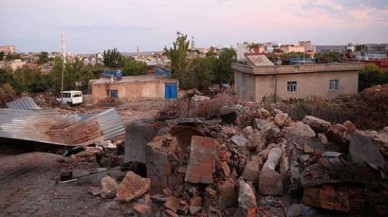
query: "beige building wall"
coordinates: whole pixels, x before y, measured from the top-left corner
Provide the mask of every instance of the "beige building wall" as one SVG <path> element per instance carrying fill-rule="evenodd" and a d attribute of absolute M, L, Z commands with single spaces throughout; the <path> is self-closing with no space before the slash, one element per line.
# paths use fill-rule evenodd
<path fill-rule="evenodd" d="M 318 96 L 327 99 L 332 99 L 341 95 L 355 95 L 358 91 L 358 71 L 352 72 L 334 72 L 293 74 L 286 74 L 276 75 L 272 75 L 256 76 L 256 100 L 261 101 L 264 96 L 272 100 L 275 93 L 275 86 L 277 86 L 276 90 L 278 98 L 282 99 L 297 98 L 305 98 L 309 96 Z M 287 92 L 287 81 L 297 81 L 297 91 L 293 93 Z M 339 80 L 339 90 L 330 90 L 330 80 Z"/>
<path fill-rule="evenodd" d="M 246 99 L 253 99 L 260 102 L 265 96 L 265 100 L 273 101 L 276 93 L 278 99 L 301 98 L 305 98 L 309 96 L 316 96 L 328 99 L 332 99 L 341 95 L 353 95 L 358 93 L 358 71 L 365 66 L 361 63 L 347 63 L 343 64 L 320 64 L 285 66 L 250 66 L 239 64 L 235 64 L 231 67 L 235 70 L 235 90 L 238 95 Z M 296 92 L 287 92 L 287 81 L 297 81 L 297 88 Z M 330 90 L 330 80 L 338 80 L 338 90 Z M 252 88 L 252 80 L 256 84 Z"/>
<path fill-rule="evenodd" d="M 236 92 L 237 92 L 239 96 L 241 96 L 246 99 L 255 100 L 256 96 L 256 90 L 257 84 L 256 86 L 255 76 L 252 75 L 239 72 L 236 72 L 235 75 L 235 84 L 239 83 L 241 85 L 235 85 L 236 89 L 237 87 Z"/>
<path fill-rule="evenodd" d="M 151 100 L 164 99 L 165 93 L 165 83 L 179 83 L 175 80 L 155 80 L 153 81 L 144 81 L 128 82 L 106 83 L 102 83 L 94 82 L 92 85 L 92 94 L 93 102 L 96 103 L 100 102 L 105 101 L 109 98 L 110 90 L 118 90 L 118 100 L 122 102 L 138 101 L 143 100 Z"/>

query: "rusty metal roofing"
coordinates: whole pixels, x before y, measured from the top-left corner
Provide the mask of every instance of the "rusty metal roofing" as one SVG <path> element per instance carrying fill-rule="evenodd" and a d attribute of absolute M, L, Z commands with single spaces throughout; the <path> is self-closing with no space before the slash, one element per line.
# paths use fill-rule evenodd
<path fill-rule="evenodd" d="M 35 102 L 31 97 L 22 97 L 22 98 L 15 100 L 11 102 L 6 103 L 8 108 L 13 109 L 26 110 L 30 110 L 41 109 Z"/>
<path fill-rule="evenodd" d="M 0 109 L 0 137 L 5 138 L 25 140 L 69 146 L 78 146 L 91 144 L 99 140 L 105 140 L 114 138 L 114 137 L 125 134 L 125 129 L 117 112 L 113 107 L 103 112 L 93 115 L 61 115 L 58 110 L 43 110 L 45 109 L 34 110 Z"/>

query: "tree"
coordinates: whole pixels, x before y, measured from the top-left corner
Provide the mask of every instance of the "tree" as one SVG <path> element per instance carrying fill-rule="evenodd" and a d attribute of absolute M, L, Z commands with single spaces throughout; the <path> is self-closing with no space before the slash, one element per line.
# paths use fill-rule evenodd
<path fill-rule="evenodd" d="M 247 44 L 247 48 L 251 51 L 256 49 L 260 47 L 261 46 L 263 45 L 260 43 L 252 43 L 248 45 Z"/>
<path fill-rule="evenodd" d="M 0 61 L 3 60 L 4 60 L 5 55 L 4 51 L 1 51 L 0 54 Z"/>
<path fill-rule="evenodd" d="M 12 73 L 11 73 L 4 69 L 0 69 L 0 85 L 3 84 L 7 83 L 11 83 L 13 82 L 13 78 Z"/>
<path fill-rule="evenodd" d="M 124 58 L 120 52 L 115 48 L 112 50 L 104 50 L 103 53 L 103 62 L 105 66 L 111 68 L 115 69 L 123 67 L 124 62 Z"/>
<path fill-rule="evenodd" d="M 166 55 L 170 58 L 171 62 L 171 68 L 173 77 L 177 78 L 180 82 L 181 88 L 185 88 L 187 83 L 186 79 L 189 72 L 187 56 L 189 46 L 189 42 L 187 39 L 187 35 L 184 35 L 178 32 L 178 35 L 175 42 L 174 41 L 173 45 L 174 46 L 169 49 L 165 48 L 164 50 Z"/>
<path fill-rule="evenodd" d="M 216 49 L 212 46 L 211 46 L 206 56 L 209 57 L 216 57 L 217 55 Z"/>
<path fill-rule="evenodd" d="M 216 58 L 212 57 L 207 57 L 203 58 L 199 57 L 192 60 L 193 70 L 191 76 L 190 75 L 191 84 L 199 90 L 202 91 L 206 90 L 211 84 L 214 77 L 214 70 L 216 63 Z"/>
<path fill-rule="evenodd" d="M 79 89 L 83 90 L 87 89 L 89 80 L 95 78 L 93 71 L 90 71 L 79 58 L 72 61 L 68 61 L 65 65 L 64 76 L 64 90 L 72 90 Z M 51 83 L 53 89 L 59 91 L 61 87 L 62 63 L 63 60 L 57 56 L 54 61 L 53 71 L 50 75 Z"/>
<path fill-rule="evenodd" d="M 142 62 L 132 59 L 125 59 L 123 69 L 123 75 L 143 75 L 147 74 L 147 67 L 146 63 Z"/>
<path fill-rule="evenodd" d="M 33 86 L 36 81 L 38 78 L 42 73 L 37 69 L 23 68 L 19 68 L 14 72 L 13 77 L 13 85 L 12 85 L 17 92 L 33 92 Z"/>
<path fill-rule="evenodd" d="M 9 53 L 5 55 L 7 56 L 5 58 L 6 60 L 21 59 L 22 58 L 20 54 L 18 54 L 14 53 L 14 54 Z"/>
<path fill-rule="evenodd" d="M 221 49 L 220 55 L 218 60 L 217 69 L 215 73 L 215 82 L 219 83 L 222 82 L 232 83 L 234 79 L 234 76 L 233 71 L 231 67 L 232 63 L 236 62 L 236 51 L 232 48 L 225 48 Z"/>
<path fill-rule="evenodd" d="M 364 52 L 368 50 L 368 47 L 366 45 L 360 44 L 362 45 L 356 45 L 355 50 L 355 51 L 359 51 Z"/>
<path fill-rule="evenodd" d="M 372 63 L 368 64 L 364 67 L 364 68 L 359 71 L 359 91 L 361 91 L 367 88 L 371 87 L 375 85 L 388 83 L 388 74 L 386 73 L 381 73 L 379 67 Z"/>
<path fill-rule="evenodd" d="M 39 65 L 42 65 L 48 62 L 49 58 L 48 57 L 48 52 L 47 52 L 44 51 L 40 53 L 38 57 L 39 57 L 38 62 Z"/>
<path fill-rule="evenodd" d="M 313 56 L 315 57 L 317 63 L 331 63 L 336 61 L 339 62 L 341 61 L 340 54 L 339 52 L 324 52 L 322 53 L 317 53 Z"/>

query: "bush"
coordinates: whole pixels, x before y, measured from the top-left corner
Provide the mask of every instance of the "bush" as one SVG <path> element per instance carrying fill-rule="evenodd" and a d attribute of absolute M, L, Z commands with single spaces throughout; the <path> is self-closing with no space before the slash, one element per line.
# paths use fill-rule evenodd
<path fill-rule="evenodd" d="M 372 64 L 367 64 L 363 69 L 359 71 L 359 91 L 361 91 L 376 85 L 388 83 L 388 74 L 386 73 L 382 73 L 380 70 L 376 65 Z"/>

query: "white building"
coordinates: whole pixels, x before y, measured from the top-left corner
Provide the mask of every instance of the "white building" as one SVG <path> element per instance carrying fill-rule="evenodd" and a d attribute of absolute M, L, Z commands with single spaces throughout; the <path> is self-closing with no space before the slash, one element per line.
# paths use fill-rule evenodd
<path fill-rule="evenodd" d="M 250 52 L 249 48 L 248 47 L 248 42 L 244 42 L 243 44 L 239 44 L 238 42 L 237 47 L 236 53 L 237 55 L 237 61 L 244 61 L 246 60 L 246 56 L 245 58 L 244 54 Z"/>

